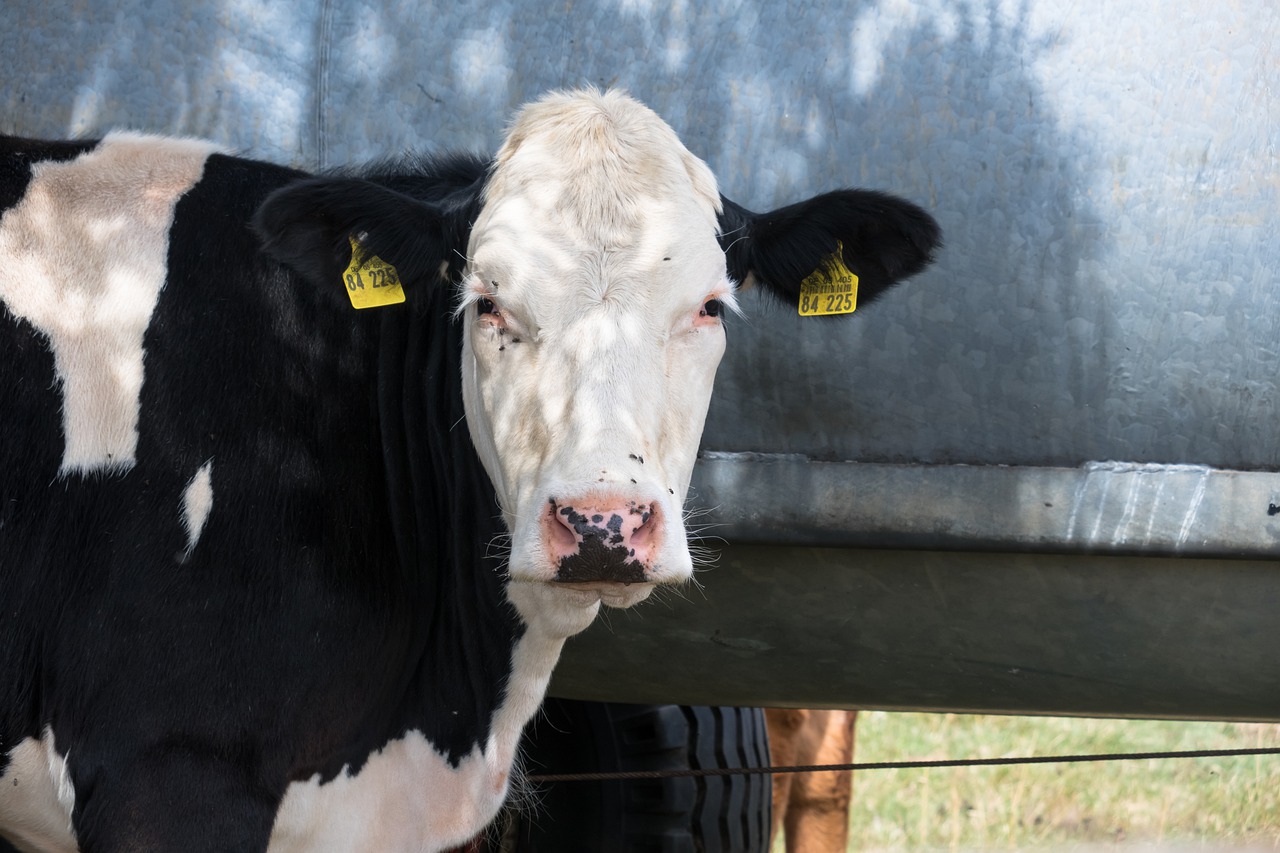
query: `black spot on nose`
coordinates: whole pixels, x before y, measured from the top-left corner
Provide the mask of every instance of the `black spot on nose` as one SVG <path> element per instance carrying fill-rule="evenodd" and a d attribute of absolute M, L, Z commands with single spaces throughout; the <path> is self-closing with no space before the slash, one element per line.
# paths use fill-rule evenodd
<path fill-rule="evenodd" d="M 644 567 L 634 559 L 634 552 L 623 545 L 615 545 L 604 542 L 601 538 L 583 539 L 578 553 L 561 559 L 555 580 L 564 583 L 611 582 L 627 584 L 645 582 Z"/>
<path fill-rule="evenodd" d="M 561 557 L 555 581 L 570 583 L 579 582 L 615 582 L 627 584 L 645 582 L 644 567 L 634 559 L 634 550 L 628 548 L 622 532 L 623 517 L 613 512 L 605 524 L 603 514 L 593 514 L 590 518 L 567 507 L 560 510 L 581 539 L 576 553 Z"/>

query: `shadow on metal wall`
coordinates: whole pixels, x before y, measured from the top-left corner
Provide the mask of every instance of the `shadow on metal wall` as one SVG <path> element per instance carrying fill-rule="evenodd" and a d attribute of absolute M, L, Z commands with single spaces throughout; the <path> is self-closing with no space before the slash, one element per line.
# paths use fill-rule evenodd
<path fill-rule="evenodd" d="M 844 89 L 825 106 L 851 132 L 815 143 L 811 157 L 843 158 L 849 181 L 886 186 L 903 160 L 918 185 L 888 187 L 914 196 L 937 214 L 948 243 L 934 271 L 899 288 L 873 309 L 849 322 L 818 322 L 797 318 L 789 306 L 772 309 L 769 323 L 732 329 L 737 354 L 722 367 L 724 385 L 753 393 L 721 395 L 714 400 L 705 446 L 718 449 L 800 453 L 816 459 L 940 463 L 1075 465 L 1091 457 L 1105 441 L 1097 415 L 1107 394 L 1108 376 L 1095 348 L 1113 335 L 1104 282 L 1086 272 L 1106 251 L 1100 216 L 1082 190 L 1090 185 L 1093 150 L 1087 139 L 1059 123 L 1030 68 L 1050 45 L 1029 36 L 1025 2 L 1013 20 L 1002 19 L 994 3 L 966 7 L 946 39 L 927 25 L 897 32 L 881 49 L 887 63 L 875 88 L 863 94 Z M 1073 320 L 1090 324 L 1094 340 L 1074 341 L 1067 332 Z M 721 172 L 732 191 L 735 176 Z M 829 163 L 819 173 L 842 171 Z"/>

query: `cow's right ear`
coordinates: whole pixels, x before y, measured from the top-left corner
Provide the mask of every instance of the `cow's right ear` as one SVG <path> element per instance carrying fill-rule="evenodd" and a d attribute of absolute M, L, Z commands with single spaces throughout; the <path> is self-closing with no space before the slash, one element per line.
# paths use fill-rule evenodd
<path fill-rule="evenodd" d="M 352 238 L 356 238 L 367 252 L 392 264 L 406 286 L 433 280 L 453 255 L 459 235 L 452 221 L 457 213 L 450 206 L 425 202 L 372 182 L 354 178 L 314 178 L 297 181 L 270 194 L 253 217 L 252 227 L 261 239 L 266 252 L 320 286 L 340 283 L 352 256 Z"/>

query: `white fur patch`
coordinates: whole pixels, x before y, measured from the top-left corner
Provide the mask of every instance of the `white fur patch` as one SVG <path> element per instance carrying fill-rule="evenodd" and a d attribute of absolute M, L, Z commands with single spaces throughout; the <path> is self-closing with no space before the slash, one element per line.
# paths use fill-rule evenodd
<path fill-rule="evenodd" d="M 182 520 L 188 539 L 185 555 L 189 557 L 198 542 L 213 506 L 213 492 L 211 476 L 212 460 L 205 463 L 192 478 L 184 492 L 182 502 Z"/>
<path fill-rule="evenodd" d="M 52 853 L 74 853 L 78 848 L 71 822 L 75 799 L 75 792 L 68 773 L 66 759 L 57 752 L 52 731 L 47 727 L 41 739 L 28 738 L 20 743 L 9 753 L 10 763 L 0 779 L 0 825 L 6 838 L 22 849 L 45 851 Z"/>
<path fill-rule="evenodd" d="M 352 853 L 431 853 L 460 845 L 475 837 L 495 817 L 506 796 L 515 755 L 523 727 L 540 705 L 564 639 L 532 625 L 513 650 L 513 675 L 502 705 L 495 716 L 487 745 L 473 750 L 454 769 L 420 732 L 413 730 L 374 753 L 354 776 L 345 771 L 323 785 L 318 777 L 291 784 L 277 813 L 268 853 L 301 853 L 305 851 L 342 851 Z"/>
<path fill-rule="evenodd" d="M 138 436 L 139 402 L 144 376 L 143 337 L 166 279 L 170 229 L 176 201 L 200 179 L 207 157 L 220 149 L 208 142 L 117 133 L 108 135 L 98 147 L 71 161 L 35 163 L 25 197 L 0 218 L 0 303 L 43 333 L 50 343 L 63 396 L 64 451 L 60 474 L 126 470 L 133 467 Z"/>

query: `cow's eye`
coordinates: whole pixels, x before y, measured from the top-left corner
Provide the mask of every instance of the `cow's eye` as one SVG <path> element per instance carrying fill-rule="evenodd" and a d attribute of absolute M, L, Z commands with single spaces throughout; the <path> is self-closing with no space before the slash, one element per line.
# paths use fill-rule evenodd
<path fill-rule="evenodd" d="M 482 297 L 476 301 L 477 311 L 478 315 L 483 315 L 487 314 L 498 315 L 499 311 L 495 303 L 490 299 Z"/>
<path fill-rule="evenodd" d="M 716 317 L 720 316 L 722 309 L 722 303 L 717 299 L 712 298 L 706 301 L 703 305 L 700 314 L 709 317 Z"/>

